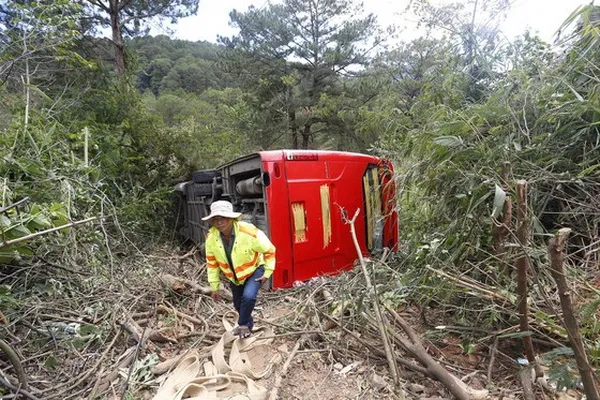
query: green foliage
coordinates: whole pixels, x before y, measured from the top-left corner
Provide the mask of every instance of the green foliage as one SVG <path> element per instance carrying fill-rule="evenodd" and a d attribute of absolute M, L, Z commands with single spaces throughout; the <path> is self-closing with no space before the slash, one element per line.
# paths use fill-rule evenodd
<path fill-rule="evenodd" d="M 548 377 L 551 382 L 555 382 L 558 391 L 571 388 L 577 384 L 581 384 L 576 375 L 574 371 L 575 367 L 574 363 L 561 363 L 554 366 L 548 370 Z"/>
<path fill-rule="evenodd" d="M 161 22 L 166 21 L 172 23 L 176 22 L 179 18 L 183 18 L 195 14 L 198 6 L 198 0 L 135 0 L 131 1 L 127 0 L 117 0 L 114 5 L 110 5 L 102 1 L 88 0 L 77 0 L 76 3 L 80 5 L 85 9 L 86 17 L 97 24 L 95 30 L 101 27 L 106 28 L 110 27 L 111 19 L 110 20 L 111 13 L 116 12 L 120 24 L 125 36 L 134 36 L 148 33 L 151 22 Z"/>
<path fill-rule="evenodd" d="M 595 9 L 583 8 L 570 22 L 580 21 L 573 35 L 564 40 L 561 56 L 551 50 L 550 46 L 527 34 L 514 43 L 496 43 L 493 56 L 486 62 L 487 74 L 475 76 L 465 65 L 483 66 L 480 58 L 467 60 L 468 51 L 456 58 L 452 40 L 438 42 L 435 48 L 416 41 L 378 60 L 375 70 L 395 79 L 374 105 L 386 98 L 391 107 L 373 109 L 374 121 L 388 121 L 375 147 L 379 153 L 394 159 L 400 188 L 399 207 L 402 249 L 401 260 L 396 265 L 404 299 L 441 308 L 454 320 L 470 325 L 474 319 L 493 330 L 517 323 L 515 278 L 509 274 L 517 258 L 525 253 L 533 266 L 529 294 L 533 309 L 530 324 L 566 337 L 566 331 L 555 317 L 556 299 L 550 295 L 556 286 L 547 273 L 546 239 L 558 228 L 569 227 L 575 232 L 570 241 L 566 263 L 570 268 L 569 279 L 578 280 L 593 277 L 595 261 L 582 255 L 598 249 L 597 236 L 599 198 L 598 173 L 600 163 L 597 94 L 600 82 L 596 66 L 598 62 L 597 18 L 593 17 Z M 527 180 L 532 238 L 526 249 L 521 247 L 514 236 L 516 208 L 514 184 L 517 179 Z M 593 365 L 598 364 L 598 301 L 592 301 L 580 309 L 579 322 L 589 358 Z M 578 378 L 571 358 L 560 350 L 544 355 L 550 366 L 550 378 L 563 388 L 578 385 Z M 498 254 L 492 233 L 495 221 L 503 218 L 503 206 L 508 199 L 512 200 L 512 233 L 505 238 L 505 253 Z M 485 297 L 486 288 L 506 299 L 502 305 Z M 398 288 L 386 284 L 384 297 L 397 298 Z M 510 175 L 504 176 L 503 166 L 511 165 Z M 532 330 L 529 334 L 537 336 L 541 332 Z M 469 44 L 479 43 L 475 37 Z"/>
<path fill-rule="evenodd" d="M 164 139 L 171 143 L 170 154 L 176 162 L 180 175 L 196 169 L 211 168 L 231 160 L 236 157 L 254 150 L 252 143 L 253 136 L 250 132 L 254 129 L 254 115 L 251 109 L 244 99 L 243 92 L 238 89 L 228 89 L 222 90 L 210 89 L 197 96 L 180 92 L 176 94 L 166 94 L 156 97 L 148 95 L 144 97 L 146 103 L 153 115 L 160 116 L 167 126 L 163 130 Z"/>
<path fill-rule="evenodd" d="M 135 55 L 139 70 L 136 74 L 137 80 L 136 87 L 143 92 L 149 89 L 155 96 L 166 93 L 186 92 L 199 93 L 209 88 L 219 88 L 237 86 L 236 76 L 224 69 L 221 61 L 227 52 L 223 47 L 206 42 L 189 42 L 181 40 L 175 40 L 163 35 L 154 37 L 148 36 L 135 38 L 126 43 Z"/>

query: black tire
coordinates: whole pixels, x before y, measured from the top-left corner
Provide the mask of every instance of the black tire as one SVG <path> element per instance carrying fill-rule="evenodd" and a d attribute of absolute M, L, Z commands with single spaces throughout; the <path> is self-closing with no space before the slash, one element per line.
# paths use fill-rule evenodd
<path fill-rule="evenodd" d="M 195 183 L 212 183 L 214 178 L 217 177 L 217 178 L 221 177 L 221 175 L 220 171 L 213 169 L 209 169 L 205 170 L 202 170 L 196 171 L 192 173 L 192 181 Z"/>
<path fill-rule="evenodd" d="M 195 196 L 212 196 L 212 184 L 210 183 L 194 183 L 192 187 L 192 191 Z"/>

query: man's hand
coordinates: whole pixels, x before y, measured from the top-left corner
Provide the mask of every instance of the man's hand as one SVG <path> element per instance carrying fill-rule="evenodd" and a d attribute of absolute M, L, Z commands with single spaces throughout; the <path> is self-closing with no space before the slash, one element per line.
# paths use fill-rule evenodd
<path fill-rule="evenodd" d="M 222 296 L 220 290 L 215 291 L 211 292 L 211 297 L 214 302 L 217 302 L 221 300 Z"/>
<path fill-rule="evenodd" d="M 269 279 L 264 276 L 263 276 L 259 278 L 254 279 L 256 280 L 254 281 L 259 282 L 263 283 Z"/>

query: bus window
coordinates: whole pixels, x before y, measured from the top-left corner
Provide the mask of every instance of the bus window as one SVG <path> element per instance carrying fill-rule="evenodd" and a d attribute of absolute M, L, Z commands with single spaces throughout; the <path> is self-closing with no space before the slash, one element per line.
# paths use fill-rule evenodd
<path fill-rule="evenodd" d="M 378 170 L 376 166 L 370 166 L 363 176 L 363 192 L 365 203 L 365 209 L 366 239 L 367 247 L 370 252 L 383 251 L 383 232 L 384 222 L 382 213 L 381 196 L 381 186 L 380 186 Z"/>

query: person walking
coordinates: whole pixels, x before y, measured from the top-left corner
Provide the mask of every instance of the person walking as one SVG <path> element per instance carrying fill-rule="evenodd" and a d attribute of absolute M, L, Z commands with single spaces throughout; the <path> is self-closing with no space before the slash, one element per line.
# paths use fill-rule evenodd
<path fill-rule="evenodd" d="M 254 325 L 252 314 L 261 285 L 271 277 L 275 267 L 275 247 L 264 232 L 252 224 L 240 220 L 241 213 L 233 211 L 233 206 L 229 201 L 220 200 L 212 203 L 210 209 L 210 214 L 201 220 L 208 221 L 211 225 L 206 238 L 205 247 L 208 281 L 212 291 L 211 296 L 215 302 L 221 299 L 220 278 L 221 272 L 228 279 L 232 294 L 234 307 L 239 314 L 238 325 L 234 331 L 241 339 L 250 336 Z"/>

